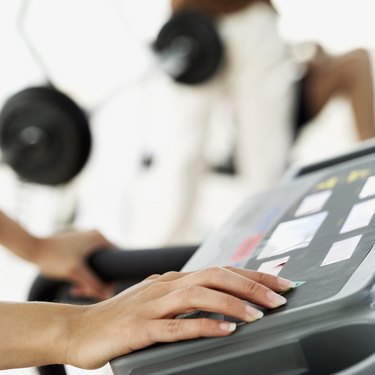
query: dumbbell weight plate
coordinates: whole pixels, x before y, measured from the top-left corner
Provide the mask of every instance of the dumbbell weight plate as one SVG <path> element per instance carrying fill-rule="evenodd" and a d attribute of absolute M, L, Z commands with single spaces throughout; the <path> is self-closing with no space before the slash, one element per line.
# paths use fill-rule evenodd
<path fill-rule="evenodd" d="M 217 31 L 214 21 L 202 14 L 194 12 L 185 12 L 176 13 L 161 29 L 153 45 L 154 51 L 162 58 L 166 56 L 172 59 L 181 58 L 181 51 L 186 51 L 186 56 L 183 61 L 177 61 L 176 63 L 182 65 L 183 70 L 173 75 L 174 80 L 178 82 L 191 85 L 206 82 L 216 74 L 222 64 L 224 52 L 223 44 Z"/>
<path fill-rule="evenodd" d="M 21 91 L 8 99 L 5 103 L 0 114 L 0 145 L 4 161 L 23 179 L 30 182 L 48 185 L 57 185 L 67 183 L 78 174 L 88 159 L 91 147 L 91 136 L 88 121 L 84 113 L 72 99 L 51 87 L 32 87 Z"/>

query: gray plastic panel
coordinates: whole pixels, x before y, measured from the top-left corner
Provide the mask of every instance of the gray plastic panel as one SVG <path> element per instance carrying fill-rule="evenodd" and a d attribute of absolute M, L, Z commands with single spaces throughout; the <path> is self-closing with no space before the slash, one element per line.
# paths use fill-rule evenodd
<path fill-rule="evenodd" d="M 356 258 L 356 264 L 344 283 L 323 298 L 315 296 L 301 305 L 291 303 L 289 308 L 280 309 L 254 323 L 241 325 L 232 336 L 216 339 L 201 339 L 165 345 L 159 345 L 113 360 L 111 365 L 115 375 L 176 375 L 225 375 L 229 373 L 258 375 L 326 375 L 330 374 L 351 375 L 366 375 L 375 374 L 375 300 L 372 288 L 375 278 L 375 254 L 373 225 L 369 225 L 366 243 L 363 249 L 363 258 Z M 366 168 L 375 175 L 375 155 L 367 155 L 359 157 L 357 153 L 356 159 L 337 165 L 332 165 L 289 183 L 282 184 L 279 188 L 251 199 L 224 225 L 222 229 L 205 243 L 183 269 L 192 270 L 208 266 L 227 263 L 234 260 L 233 256 L 243 240 L 262 231 L 265 235 L 245 264 L 250 264 L 277 224 L 287 218 L 291 211 L 316 184 L 334 174 L 340 178 L 354 169 Z M 334 234 L 330 231 L 321 238 L 329 244 L 341 237 L 339 233 Z M 327 289 L 335 282 L 334 272 L 342 272 L 340 268 L 329 268 L 330 276 L 327 280 Z M 291 301 L 304 293 L 303 286 L 287 296 Z M 352 187 L 357 194 L 365 180 Z M 310 258 L 306 249 L 306 259 Z M 211 318 L 219 318 L 213 314 Z M 310 250 L 314 248 L 313 242 Z"/>

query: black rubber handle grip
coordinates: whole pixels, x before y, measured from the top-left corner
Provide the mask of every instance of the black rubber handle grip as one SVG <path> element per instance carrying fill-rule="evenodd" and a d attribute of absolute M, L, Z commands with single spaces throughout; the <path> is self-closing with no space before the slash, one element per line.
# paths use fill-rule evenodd
<path fill-rule="evenodd" d="M 154 274 L 161 274 L 170 271 L 179 271 L 197 250 L 198 246 L 185 246 L 183 247 L 174 247 L 158 249 L 136 250 L 99 250 L 91 255 L 88 259 L 88 263 L 95 273 L 105 281 L 109 282 L 114 281 L 120 281 L 130 279 L 142 279 Z"/>

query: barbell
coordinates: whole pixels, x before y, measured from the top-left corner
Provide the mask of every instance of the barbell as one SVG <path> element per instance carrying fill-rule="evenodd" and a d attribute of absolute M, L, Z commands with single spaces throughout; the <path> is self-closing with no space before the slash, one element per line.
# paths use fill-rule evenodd
<path fill-rule="evenodd" d="M 0 116 L 0 147 L 3 161 L 9 165 L 21 179 L 29 182 L 55 186 L 67 183 L 79 173 L 89 157 L 91 148 L 91 135 L 88 117 L 84 110 L 67 95 L 51 86 L 40 86 L 27 88 L 10 97 L 4 104 Z M 174 14 L 161 29 L 152 45 L 152 50 L 155 54 L 159 62 L 159 66 L 177 82 L 182 84 L 195 85 L 201 84 L 213 78 L 220 68 L 224 58 L 224 48 L 214 21 L 207 16 L 195 12 L 186 11 Z"/>

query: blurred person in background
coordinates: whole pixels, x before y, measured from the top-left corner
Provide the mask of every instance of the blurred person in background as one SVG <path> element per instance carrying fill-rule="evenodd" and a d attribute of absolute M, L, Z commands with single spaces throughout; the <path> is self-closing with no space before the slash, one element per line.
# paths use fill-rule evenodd
<path fill-rule="evenodd" d="M 150 228 L 150 239 L 159 244 L 184 238 L 185 230 L 190 224 L 199 185 L 208 167 L 204 154 L 208 138 L 208 128 L 212 111 L 217 110 L 218 98 L 224 97 L 231 110 L 235 127 L 234 154 L 234 171 L 248 188 L 248 195 L 269 188 L 278 181 L 288 165 L 291 147 L 302 127 L 317 116 L 331 98 L 340 95 L 346 96 L 350 101 L 355 116 L 358 139 L 365 140 L 375 136 L 372 70 L 368 54 L 363 50 L 357 50 L 338 56 L 328 55 L 320 45 L 315 45 L 314 52 L 307 61 L 297 61 L 290 45 L 282 38 L 278 29 L 279 15 L 269 0 L 171 0 L 172 12 L 191 11 L 201 12 L 214 18 L 217 22 L 218 31 L 224 43 L 226 53 L 224 66 L 216 78 L 197 86 L 186 86 L 173 82 L 167 78 L 160 78 L 155 87 L 150 117 L 154 126 L 149 126 L 155 135 L 149 138 L 158 140 L 152 147 L 153 165 L 145 171 L 137 190 L 138 199 L 143 202 L 134 222 L 137 228 Z M 159 212 L 164 212 L 168 206 L 165 222 L 158 220 Z"/>
<path fill-rule="evenodd" d="M 373 78 L 370 57 L 367 51 L 363 49 L 358 49 L 339 56 L 330 55 L 318 44 L 311 44 L 312 54 L 303 63 L 301 89 L 297 94 L 299 97 L 297 102 L 306 113 L 298 113 L 301 117 L 297 117 L 297 128 L 316 117 L 331 98 L 338 95 L 344 95 L 350 100 L 356 120 L 356 130 L 360 141 L 375 137 Z M 174 13 L 188 10 L 200 12 L 219 19 L 233 13 L 240 12 L 251 6 L 262 3 L 267 5 L 277 14 L 276 10 L 270 0 L 221 0 L 217 1 L 211 0 L 171 0 L 172 9 Z M 249 51 L 255 59 L 257 51 Z M 247 43 L 245 39 L 243 48 L 247 49 Z M 296 106 L 296 110 L 301 112 L 301 108 Z"/>

